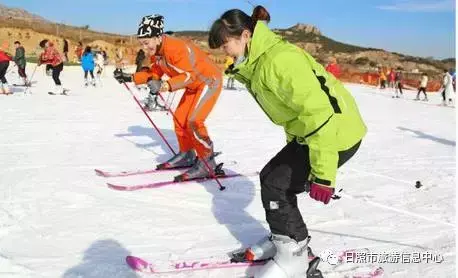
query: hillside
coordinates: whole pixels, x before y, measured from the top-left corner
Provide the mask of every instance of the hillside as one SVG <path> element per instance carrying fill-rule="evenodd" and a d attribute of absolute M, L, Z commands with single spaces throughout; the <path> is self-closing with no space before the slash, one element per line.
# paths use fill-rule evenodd
<path fill-rule="evenodd" d="M 426 72 L 434 78 L 438 77 L 444 68 L 455 68 L 455 58 L 440 60 L 429 58 L 416 57 L 387 51 L 381 49 L 361 47 L 336 41 L 326 36 L 316 27 L 312 25 L 298 23 L 290 28 L 282 29 L 274 29 L 273 31 L 312 54 L 323 65 L 327 63 L 330 57 L 335 57 L 343 68 L 343 71 L 349 73 L 345 78 L 354 81 L 360 80 L 360 77 L 351 77 L 356 73 L 376 72 L 378 68 L 400 68 L 412 76 L 411 78 L 416 80 L 419 73 Z M 86 45 L 90 45 L 98 49 L 105 50 L 112 59 L 117 49 L 121 49 L 127 61 L 133 62 L 138 46 L 134 37 L 95 31 L 91 30 L 89 25 L 77 27 L 52 22 L 21 9 L 12 9 L 0 4 L 0 40 L 11 52 L 13 40 L 20 40 L 29 51 L 29 55 L 36 55 L 38 41 L 44 38 L 48 38 L 56 42 L 59 48 L 64 37 L 70 44 L 70 59 L 74 59 L 74 49 L 79 41 Z M 194 42 L 207 51 L 215 62 L 222 66 L 225 57 L 219 50 L 209 50 L 207 43 L 208 33 L 204 31 L 176 31 L 174 35 Z"/>

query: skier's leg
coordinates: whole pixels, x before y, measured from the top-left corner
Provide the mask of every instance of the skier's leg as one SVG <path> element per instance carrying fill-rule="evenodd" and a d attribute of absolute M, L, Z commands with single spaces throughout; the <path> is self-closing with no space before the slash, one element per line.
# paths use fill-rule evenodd
<path fill-rule="evenodd" d="M 218 79 L 208 86 L 201 87 L 196 94 L 196 101 L 193 105 L 193 109 L 188 121 L 188 132 L 190 132 L 193 145 L 200 160 L 191 169 L 182 175 L 175 177 L 180 180 L 187 179 L 192 179 L 211 176 L 213 172 L 209 172 L 215 170 L 217 166 L 215 160 L 213 147 L 213 143 L 208 134 L 206 127 L 204 123 L 209 114 L 212 110 L 217 101 L 222 89 L 222 79 Z M 223 173 L 215 173 L 219 175 Z"/>
<path fill-rule="evenodd" d="M 96 83 L 93 70 L 90 70 L 89 72 L 91 76 L 91 83 L 94 87 L 96 84 Z"/>
<path fill-rule="evenodd" d="M 308 267 L 307 251 L 308 235 L 308 231 L 297 205 L 297 194 L 305 191 L 305 187 L 311 168 L 309 160 L 309 154 L 308 147 L 299 144 L 294 140 L 285 146 L 274 158 L 272 158 L 262 170 L 260 175 L 261 187 L 261 196 L 266 215 L 266 219 L 272 233 L 272 243 L 270 247 L 274 249 L 275 254 L 273 258 L 269 263 L 262 267 L 258 277 L 304 277 Z M 264 254 L 269 256 L 272 252 L 267 243 L 264 243 Z M 254 259 L 266 259 L 264 258 L 256 258 L 256 254 L 253 254 Z M 256 252 L 256 248 L 251 247 L 252 252 Z"/>
<path fill-rule="evenodd" d="M 197 90 L 196 97 L 198 100 L 193 106 L 192 111 L 188 120 L 188 127 L 190 127 L 190 132 L 192 132 L 192 140 L 199 158 L 205 158 L 212 154 L 212 148 L 211 146 L 212 142 L 208 133 L 205 125 L 205 121 L 215 105 L 221 93 L 222 87 L 222 80 L 218 79 L 209 86 L 207 85 Z"/>
<path fill-rule="evenodd" d="M 275 257 L 262 268 L 258 277 L 266 278 L 275 277 L 304 277 L 308 267 L 307 249 L 308 241 L 308 232 L 297 205 L 297 201 L 296 194 L 304 192 L 311 169 L 308 146 L 298 144 L 295 140 L 286 145 L 263 169 L 260 174 L 261 184 L 261 194 L 262 200 L 266 213 L 266 218 L 272 233 L 272 246 L 265 242 L 258 249 L 251 248 L 253 251 L 252 258 L 257 259 L 265 259 L 266 257 L 255 258 L 257 255 L 268 256 L 276 251 Z M 338 152 L 338 168 L 347 162 L 358 150 L 361 142 L 359 142 L 349 149 Z"/>
<path fill-rule="evenodd" d="M 63 69 L 63 63 L 60 64 L 52 67 L 52 77 L 55 83 L 56 87 L 56 94 L 60 94 L 64 93 L 60 79 L 60 74 Z"/>
<path fill-rule="evenodd" d="M 87 80 L 88 75 L 88 71 L 86 70 L 84 70 L 84 86 L 88 86 L 88 78 Z"/>
<path fill-rule="evenodd" d="M 8 94 L 9 92 L 9 86 L 7 80 L 5 76 L 9 65 L 9 61 L 5 61 L 0 63 L 0 79 L 2 87 L 1 90 L 3 94 Z"/>
<path fill-rule="evenodd" d="M 304 240 L 308 235 L 308 231 L 297 207 L 297 201 L 296 194 L 304 192 L 308 177 L 310 173 L 310 167 L 308 147 L 299 144 L 295 141 L 289 143 L 273 158 L 265 165 L 260 174 L 261 190 L 261 195 L 266 214 L 266 219 L 269 224 L 271 232 L 275 234 L 287 235 L 298 241 Z"/>
<path fill-rule="evenodd" d="M 3 83 L 7 83 L 6 77 L 5 77 L 7 70 L 9 66 L 9 61 L 4 61 L 6 62 L 1 62 L 0 65 L 0 81 Z"/>
<path fill-rule="evenodd" d="M 426 92 L 426 88 L 423 87 L 422 89 L 424 96 L 424 100 L 428 100 L 427 93 Z"/>
<path fill-rule="evenodd" d="M 186 89 L 176 109 L 175 114 L 174 120 L 175 132 L 178 140 L 179 146 L 179 150 L 178 154 L 177 154 L 167 161 L 158 165 L 157 168 L 163 169 L 166 168 L 175 168 L 179 167 L 192 166 L 195 158 L 195 153 L 193 147 L 191 136 L 187 129 L 187 120 L 196 96 L 195 92 Z"/>
<path fill-rule="evenodd" d="M 25 65 L 23 66 L 18 66 L 18 72 L 19 76 L 23 79 L 24 83 L 25 86 L 29 86 L 31 84 L 27 84 L 29 83 L 27 79 L 26 71 L 26 67 Z"/>

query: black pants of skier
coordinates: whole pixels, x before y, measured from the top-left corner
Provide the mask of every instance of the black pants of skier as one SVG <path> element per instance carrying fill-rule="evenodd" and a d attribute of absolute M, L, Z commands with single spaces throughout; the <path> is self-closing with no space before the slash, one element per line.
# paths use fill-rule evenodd
<path fill-rule="evenodd" d="M 426 89 L 425 87 L 420 87 L 417 94 L 416 98 L 418 99 L 420 95 L 421 92 L 423 92 L 425 99 L 427 98 Z"/>
<path fill-rule="evenodd" d="M 398 89 L 401 95 L 403 94 L 402 88 L 403 89 L 402 83 L 398 81 L 396 83 L 396 92 Z"/>
<path fill-rule="evenodd" d="M 297 204 L 297 199 L 296 195 L 305 191 L 311 169 L 309 157 L 309 149 L 307 145 L 302 145 L 293 140 L 285 146 L 280 152 L 265 165 L 260 174 L 261 190 L 261 196 L 266 215 L 266 219 L 273 234 L 285 235 L 299 242 L 307 238 L 308 232 L 306 225 L 303 220 Z M 360 146 L 361 141 L 347 150 L 339 152 L 338 168 L 342 165 L 354 155 Z"/>
<path fill-rule="evenodd" d="M 52 77 L 56 85 L 61 85 L 60 76 L 61 71 L 62 73 L 63 67 L 63 63 L 61 63 L 58 65 L 50 67 L 52 68 Z"/>
<path fill-rule="evenodd" d="M 5 62 L 0 62 L 0 80 L 3 84 L 7 83 L 7 81 L 5 77 L 9 64 L 9 61 L 3 61 Z"/>
<path fill-rule="evenodd" d="M 90 71 L 84 71 L 84 78 L 87 79 L 88 73 L 89 73 L 92 79 L 94 79 L 94 75 L 93 70 L 88 70 Z"/>
<path fill-rule="evenodd" d="M 443 101 L 445 102 L 446 100 L 446 89 L 444 89 L 441 94 L 442 96 Z"/>
<path fill-rule="evenodd" d="M 27 78 L 25 67 L 25 65 L 23 66 L 19 66 L 18 64 L 17 68 L 18 66 L 18 72 L 19 76 L 23 78 Z"/>

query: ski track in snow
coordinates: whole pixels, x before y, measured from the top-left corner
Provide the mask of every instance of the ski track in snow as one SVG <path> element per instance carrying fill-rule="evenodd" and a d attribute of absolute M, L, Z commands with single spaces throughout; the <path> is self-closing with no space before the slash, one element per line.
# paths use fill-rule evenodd
<path fill-rule="evenodd" d="M 226 252 L 255 241 L 266 233 L 267 225 L 261 203 L 258 177 L 222 181 L 228 189 L 221 193 L 214 182 L 196 183 L 135 192 L 118 192 L 106 188 L 106 181 L 137 184 L 154 180 L 166 180 L 173 177 L 174 172 L 106 179 L 96 176 L 93 169 L 114 170 L 146 169 L 170 157 L 168 150 L 124 87 L 111 78 L 112 67 L 107 68 L 102 86 L 83 88 L 82 70 L 78 67 L 65 67 L 61 78 L 65 87 L 72 89 L 69 96 L 51 96 L 46 93 L 53 87 L 51 77 L 45 76 L 44 67 L 37 69 L 31 94 L 23 95 L 24 87 L 16 87 L 12 96 L 0 96 L 0 134 L 0 277 L 98 277 L 143 277 L 128 268 L 124 262 L 125 256 L 131 254 L 153 261 L 184 260 L 224 256 Z M 298 196 L 298 202 L 312 237 L 311 246 L 318 255 L 324 249 L 368 248 L 373 252 L 430 252 L 444 256 L 443 263 L 350 264 L 333 267 L 323 262 L 320 267 L 327 277 L 344 277 L 374 266 L 383 266 L 386 277 L 455 277 L 455 228 L 370 205 L 367 200 L 448 223 L 455 224 L 455 109 L 439 107 L 440 94 L 430 94 L 429 106 L 412 100 L 417 92 L 406 91 L 404 99 L 392 99 L 390 90 L 381 91 L 368 86 L 346 84 L 356 99 L 369 130 L 357 155 L 339 170 L 337 186 L 358 199 L 341 198 L 326 206 L 312 200 L 305 194 Z M 235 171 L 258 171 L 283 147 L 285 140 L 281 127 L 272 125 L 245 89 L 225 90 L 206 123 L 217 150 L 223 152 L 217 161 L 236 160 L 238 164 L 228 167 Z M 156 277 L 244 277 L 244 269 L 226 269 L 162 275 Z M 171 117 L 164 112 L 151 112 L 151 117 L 177 150 Z M 144 91 L 133 90 L 141 100 L 146 96 Z M 424 186 L 417 190 L 414 185 L 418 179 Z M 177 105 L 181 93 L 177 93 L 172 108 Z M 13 85 L 15 78 L 11 72 L 7 77 Z M 28 65 L 28 74 L 32 72 L 34 65 Z"/>

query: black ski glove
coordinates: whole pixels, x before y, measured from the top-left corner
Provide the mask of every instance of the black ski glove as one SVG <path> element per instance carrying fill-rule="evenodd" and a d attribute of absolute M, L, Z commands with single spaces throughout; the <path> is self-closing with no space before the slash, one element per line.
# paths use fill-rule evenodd
<path fill-rule="evenodd" d="M 132 82 L 132 74 L 124 73 L 121 68 L 120 70 L 119 68 L 117 69 L 115 69 L 114 73 L 113 71 L 114 77 L 120 84 L 127 82 Z"/>

